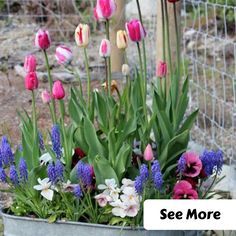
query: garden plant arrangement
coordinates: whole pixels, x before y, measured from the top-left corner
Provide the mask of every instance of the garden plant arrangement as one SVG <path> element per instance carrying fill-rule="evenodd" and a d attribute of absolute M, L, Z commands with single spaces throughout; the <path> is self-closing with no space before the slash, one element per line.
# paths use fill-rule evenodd
<path fill-rule="evenodd" d="M 35 98 L 39 84 L 36 71 L 36 58 L 33 54 L 26 56 L 24 67 L 27 74 L 25 78 L 25 89 L 32 93 L 32 115 L 25 112 L 20 113 L 22 138 L 20 148 L 12 150 L 9 140 L 6 136 L 2 137 L 0 148 L 0 180 L 9 184 L 9 189 L 14 197 L 12 205 L 3 212 L 16 216 L 47 219 L 51 223 L 59 220 L 106 225 L 139 227 L 143 225 L 143 204 L 146 199 L 208 199 L 214 196 L 213 186 L 218 181 L 217 177 L 221 170 L 223 163 L 223 155 L 221 151 L 206 151 L 200 155 L 188 149 L 189 134 L 197 115 L 198 109 L 187 116 L 189 78 L 182 79 L 181 69 L 179 30 L 176 17 L 176 28 L 177 52 L 175 60 L 171 52 L 167 8 L 167 4 L 174 4 L 174 15 L 176 0 L 161 0 L 162 4 L 163 26 L 164 32 L 162 36 L 165 43 L 163 61 L 157 63 L 156 77 L 151 82 L 151 87 L 152 107 L 147 106 L 147 70 L 145 46 L 145 38 L 148 34 L 144 26 L 138 0 L 139 19 L 130 19 L 126 24 L 125 31 L 121 30 L 117 32 L 117 47 L 125 53 L 129 44 L 136 44 L 139 56 L 134 75 L 130 73 L 129 62 L 126 55 L 126 63 L 122 67 L 122 72 L 125 78 L 124 88 L 119 88 L 117 82 L 112 80 L 111 65 L 111 45 L 109 33 L 109 24 L 116 10 L 115 0 L 98 0 L 94 12 L 95 19 L 104 24 L 106 30 L 98 52 L 104 60 L 106 71 L 106 79 L 100 90 L 92 90 L 87 49 L 91 37 L 89 26 L 85 24 L 79 24 L 75 31 L 75 40 L 83 55 L 87 74 L 87 88 L 85 93 L 82 88 L 82 84 L 79 75 L 71 69 L 79 81 L 79 87 L 72 86 L 69 95 L 66 94 L 61 81 L 53 81 L 50 71 L 48 56 L 51 41 L 48 31 L 41 29 L 35 34 L 35 46 L 41 50 L 44 55 L 49 79 L 49 88 L 41 93 L 42 101 L 48 108 L 51 115 L 52 129 L 48 131 L 40 132 L 37 123 L 38 114 L 36 109 Z M 72 57 L 72 50 L 65 45 L 57 46 L 55 54 L 56 60 L 68 70 Z M 68 99 L 68 108 L 64 104 L 64 99 Z M 64 120 L 67 115 L 70 119 Z"/>

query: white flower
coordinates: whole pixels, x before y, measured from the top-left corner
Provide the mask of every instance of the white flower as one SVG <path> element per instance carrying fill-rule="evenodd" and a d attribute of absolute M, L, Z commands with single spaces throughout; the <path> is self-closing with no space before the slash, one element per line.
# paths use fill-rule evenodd
<path fill-rule="evenodd" d="M 98 185 L 98 189 L 100 190 L 104 190 L 103 194 L 110 196 L 113 200 L 114 201 L 116 201 L 119 197 L 120 190 L 121 189 L 117 188 L 117 183 L 116 185 L 115 179 L 106 179 L 105 181 L 105 185 L 103 184 Z"/>
<path fill-rule="evenodd" d="M 43 154 L 39 159 L 41 163 L 41 165 L 48 165 L 46 164 L 52 161 L 52 157 L 51 157 L 50 153 L 46 152 L 48 153 Z"/>
<path fill-rule="evenodd" d="M 76 185 L 77 186 L 76 184 L 71 184 L 71 181 L 69 180 L 68 179 L 66 183 L 62 183 L 62 188 L 64 192 L 73 192 Z"/>
<path fill-rule="evenodd" d="M 139 197 L 136 192 L 134 187 L 125 187 L 123 190 L 123 192 L 124 194 L 120 196 L 120 197 L 122 201 L 127 203 L 130 204 L 139 204 Z"/>
<path fill-rule="evenodd" d="M 41 195 L 45 198 L 50 201 L 52 201 L 54 192 L 50 189 L 51 183 L 49 180 L 49 178 L 46 178 L 42 180 L 39 177 L 38 180 L 39 185 L 35 185 L 33 188 L 36 190 L 41 191 Z"/>
<path fill-rule="evenodd" d="M 103 193 L 100 194 L 95 196 L 95 198 L 97 202 L 100 207 L 104 207 L 106 206 L 108 202 L 112 201 L 112 198 L 110 196 Z"/>
<path fill-rule="evenodd" d="M 127 202 L 121 202 L 119 199 L 118 201 L 110 203 L 110 205 L 114 207 L 112 210 L 112 214 L 116 216 L 118 216 L 122 218 L 126 217 L 126 216 L 130 217 L 134 217 L 138 214 L 139 208 L 139 204 L 131 204 Z"/>
<path fill-rule="evenodd" d="M 124 188 L 127 187 L 134 187 L 134 183 L 136 182 L 129 179 L 124 178 L 123 180 L 122 178 L 122 182 L 123 186 L 122 184 L 121 188 L 122 192 Z"/>

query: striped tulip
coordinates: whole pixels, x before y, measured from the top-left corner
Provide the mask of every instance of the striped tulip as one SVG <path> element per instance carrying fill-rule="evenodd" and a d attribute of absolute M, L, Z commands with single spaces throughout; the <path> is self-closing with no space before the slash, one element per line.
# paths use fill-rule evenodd
<path fill-rule="evenodd" d="M 78 46 L 81 47 L 87 47 L 89 43 L 90 37 L 90 29 L 88 25 L 86 24 L 79 24 L 76 29 L 75 32 L 75 40 Z"/>
<path fill-rule="evenodd" d="M 115 1 L 116 0 L 97 0 L 96 10 L 98 18 L 101 20 L 109 19 L 113 16 L 115 12 L 117 7 Z"/>
<path fill-rule="evenodd" d="M 36 34 L 35 39 L 35 46 L 40 49 L 45 50 L 49 48 L 51 43 L 51 41 L 50 36 L 48 31 L 40 29 Z"/>
<path fill-rule="evenodd" d="M 111 45 L 109 40 L 105 39 L 103 39 L 100 46 L 99 55 L 104 58 L 109 57 L 110 57 L 111 53 Z"/>
<path fill-rule="evenodd" d="M 132 20 L 126 23 L 126 29 L 128 34 L 131 41 L 135 42 L 139 42 L 143 40 L 145 38 L 146 34 L 145 30 L 140 21 L 135 19 Z"/>
<path fill-rule="evenodd" d="M 63 45 L 61 45 L 56 48 L 56 50 L 55 57 L 58 63 L 64 65 L 69 65 L 73 58 L 73 55 L 71 49 Z"/>
<path fill-rule="evenodd" d="M 120 30 L 117 32 L 117 45 L 118 49 L 126 49 L 128 46 L 128 39 L 126 31 Z"/>

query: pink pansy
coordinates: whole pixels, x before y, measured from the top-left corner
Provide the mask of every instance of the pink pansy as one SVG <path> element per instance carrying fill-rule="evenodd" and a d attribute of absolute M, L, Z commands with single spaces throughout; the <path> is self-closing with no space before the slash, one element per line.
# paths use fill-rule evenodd
<path fill-rule="evenodd" d="M 186 167 L 182 174 L 185 176 L 190 177 L 195 177 L 199 175 L 202 169 L 202 163 L 199 157 L 200 156 L 193 152 L 187 152 L 183 154 L 184 159 L 185 157 Z"/>
<path fill-rule="evenodd" d="M 61 45 L 56 48 L 55 57 L 58 63 L 61 64 L 65 65 L 69 64 L 72 60 L 73 59 L 73 55 L 71 49 L 63 45 Z"/>
<path fill-rule="evenodd" d="M 100 194 L 95 196 L 95 198 L 97 202 L 100 207 L 105 207 L 108 203 L 108 202 L 112 201 L 112 198 L 110 196 L 103 193 Z"/>
<path fill-rule="evenodd" d="M 39 48 L 40 49 L 46 50 L 47 49 L 50 47 L 51 41 L 49 34 L 49 32 L 45 30 L 40 29 L 36 34 L 35 39 L 35 46 Z"/>
<path fill-rule="evenodd" d="M 37 71 L 36 70 L 37 61 L 35 56 L 33 55 L 28 55 L 25 57 L 24 64 L 24 69 L 26 73 L 33 72 Z"/>
<path fill-rule="evenodd" d="M 128 34 L 131 41 L 135 42 L 139 42 L 141 41 L 145 38 L 146 34 L 145 30 L 140 21 L 136 19 L 134 19 L 126 23 L 126 30 Z"/>
<path fill-rule="evenodd" d="M 65 94 L 65 92 L 62 84 L 61 81 L 58 80 L 54 82 L 52 92 L 53 93 L 53 97 L 58 100 L 60 100 L 64 98 Z"/>
<path fill-rule="evenodd" d="M 198 195 L 197 191 L 195 191 L 192 187 L 192 185 L 187 181 L 183 180 L 175 184 L 174 188 L 173 199 L 198 199 Z"/>
<path fill-rule="evenodd" d="M 105 19 L 110 19 L 114 14 L 116 10 L 116 5 L 115 0 L 97 0 L 96 11 L 96 12 L 98 19 L 102 20 Z"/>

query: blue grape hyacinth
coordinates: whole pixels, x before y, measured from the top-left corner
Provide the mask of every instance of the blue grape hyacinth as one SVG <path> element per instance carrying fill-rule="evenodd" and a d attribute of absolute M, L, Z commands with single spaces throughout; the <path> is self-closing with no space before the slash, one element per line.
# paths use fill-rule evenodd
<path fill-rule="evenodd" d="M 54 125 L 52 128 L 51 134 L 52 146 L 54 153 L 55 153 L 57 158 L 60 159 L 62 155 L 62 148 L 61 144 L 60 131 L 59 125 Z"/>
<path fill-rule="evenodd" d="M 28 179 L 27 165 L 25 160 L 22 158 L 21 158 L 19 163 L 19 167 L 20 179 L 22 182 L 26 182 Z"/>
<path fill-rule="evenodd" d="M 92 180 L 92 175 L 91 166 L 89 164 L 83 163 L 81 160 L 78 164 L 77 169 L 77 175 L 78 179 L 82 182 L 82 184 L 88 187 L 91 186 L 92 182 L 93 178 Z"/>
<path fill-rule="evenodd" d="M 10 179 L 13 185 L 17 186 L 19 183 L 19 179 L 17 171 L 15 165 L 11 165 L 10 167 L 10 171 L 9 176 L 10 174 Z"/>
<path fill-rule="evenodd" d="M 76 185 L 74 188 L 74 194 L 77 199 L 80 199 L 83 195 L 82 190 L 80 186 L 81 185 Z"/>
<path fill-rule="evenodd" d="M 14 159 L 14 156 L 12 151 L 10 145 L 6 136 L 3 136 L 2 139 L 1 146 L 0 150 L 1 148 L 1 155 L 2 161 L 5 166 L 9 166 L 8 165 L 13 163 Z"/>

